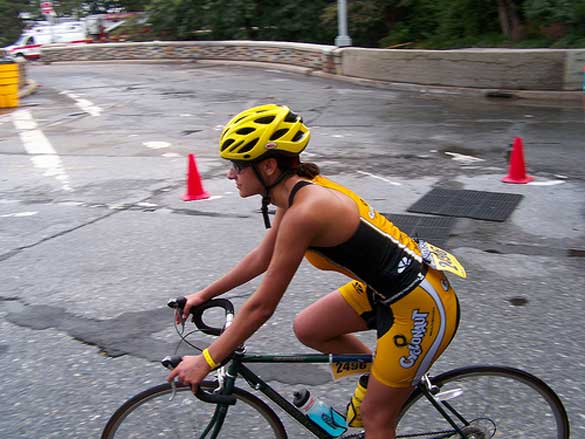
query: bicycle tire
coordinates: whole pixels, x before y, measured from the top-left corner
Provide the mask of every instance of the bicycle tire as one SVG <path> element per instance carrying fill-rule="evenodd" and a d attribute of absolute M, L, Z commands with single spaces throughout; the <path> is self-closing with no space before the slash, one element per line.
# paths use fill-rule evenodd
<path fill-rule="evenodd" d="M 169 401 L 172 390 L 170 383 L 166 383 L 147 389 L 131 398 L 118 408 L 107 423 L 102 433 L 101 439 L 134 439 L 158 437 L 168 439 L 178 439 L 202 437 L 202 432 L 209 424 L 217 405 L 202 402 L 193 395 L 189 386 L 177 383 L 175 399 Z M 236 398 L 236 404 L 229 407 L 219 435 L 222 438 L 244 439 L 249 437 L 286 439 L 287 435 L 281 420 L 267 404 L 247 391 L 234 387 L 233 394 Z M 205 381 L 200 386 L 205 390 L 211 391 L 216 387 L 216 383 Z M 210 438 L 214 436 L 209 433 L 205 438 Z"/>
<path fill-rule="evenodd" d="M 506 438 L 523 439 L 569 439 L 570 426 L 566 411 L 558 395 L 542 380 L 528 373 L 515 368 L 495 366 L 471 366 L 452 370 L 431 378 L 431 382 L 440 389 L 440 393 L 448 391 L 453 393 L 442 395 L 453 398 L 445 402 L 455 408 L 470 424 L 465 431 L 472 439 Z M 418 388 L 406 403 L 398 420 L 397 437 L 440 438 L 456 438 L 460 437 L 421 392 Z M 452 415 L 458 425 L 461 429 L 465 424 Z"/>

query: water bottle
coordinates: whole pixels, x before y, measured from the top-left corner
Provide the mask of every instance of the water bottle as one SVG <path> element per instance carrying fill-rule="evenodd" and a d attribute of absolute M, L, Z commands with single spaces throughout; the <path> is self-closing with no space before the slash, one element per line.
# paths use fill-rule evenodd
<path fill-rule="evenodd" d="M 347 431 L 346 421 L 343 415 L 338 412 L 332 407 L 320 400 L 314 398 L 306 388 L 293 393 L 294 399 L 293 404 L 301 410 L 310 419 L 333 437 L 338 437 Z"/>

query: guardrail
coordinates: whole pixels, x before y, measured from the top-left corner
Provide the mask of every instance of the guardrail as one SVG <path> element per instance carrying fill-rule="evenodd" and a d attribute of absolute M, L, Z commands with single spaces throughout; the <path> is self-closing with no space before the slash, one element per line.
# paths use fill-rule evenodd
<path fill-rule="evenodd" d="M 165 42 L 154 41 L 131 43 L 99 43 L 83 45 L 70 45 L 43 49 L 42 60 L 49 63 L 66 61 L 159 60 L 210 60 L 270 63 L 305 68 L 311 71 L 367 80 L 444 87 L 461 87 L 473 89 L 552 91 L 579 91 L 582 86 L 582 70 L 585 63 L 585 49 L 474 49 L 452 50 L 370 49 L 353 47 L 338 48 L 334 46 L 298 43 L 243 41 L 211 41 Z"/>

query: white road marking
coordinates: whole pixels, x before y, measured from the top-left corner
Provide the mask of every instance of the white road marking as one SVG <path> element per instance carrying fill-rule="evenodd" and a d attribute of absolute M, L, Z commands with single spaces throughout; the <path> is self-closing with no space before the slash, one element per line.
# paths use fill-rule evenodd
<path fill-rule="evenodd" d="M 550 186 L 557 185 L 565 183 L 565 181 L 559 180 L 550 180 L 546 181 L 533 181 L 526 184 L 537 186 Z"/>
<path fill-rule="evenodd" d="M 39 212 L 34 212 L 29 211 L 25 212 L 22 212 L 7 214 L 0 215 L 0 218 L 8 218 L 12 217 L 16 218 L 33 216 L 37 214 Z"/>
<path fill-rule="evenodd" d="M 462 162 L 463 164 L 479 162 L 486 161 L 483 159 L 458 153 L 449 152 L 445 152 L 445 154 L 450 156 L 456 161 Z"/>
<path fill-rule="evenodd" d="M 62 189 L 69 192 L 73 191 L 69 181 L 69 177 L 66 173 L 62 162 L 49 141 L 38 127 L 29 110 L 18 110 L 12 113 L 12 119 L 27 153 L 32 155 L 31 159 L 35 167 L 46 170 L 44 175 L 54 177 L 62 183 Z"/>
<path fill-rule="evenodd" d="M 303 156 L 308 157 L 317 157 L 317 154 L 304 151 L 302 152 Z"/>
<path fill-rule="evenodd" d="M 361 174 L 369 176 L 386 182 L 392 185 L 397 186 L 402 186 L 402 184 L 397 182 L 394 182 L 383 177 L 372 174 L 368 172 L 358 170 L 357 172 Z"/>
<path fill-rule="evenodd" d="M 181 155 L 177 153 L 165 153 L 161 155 L 166 158 L 174 158 L 181 157 Z"/>
<path fill-rule="evenodd" d="M 103 110 L 101 107 L 97 106 L 87 99 L 81 98 L 77 95 L 66 90 L 61 92 L 61 94 L 65 95 L 74 100 L 77 106 L 83 111 L 95 117 L 99 116 Z"/>
<path fill-rule="evenodd" d="M 172 144 L 168 142 L 160 141 L 146 141 L 148 142 L 143 142 L 143 145 L 151 149 L 161 149 L 170 147 Z"/>

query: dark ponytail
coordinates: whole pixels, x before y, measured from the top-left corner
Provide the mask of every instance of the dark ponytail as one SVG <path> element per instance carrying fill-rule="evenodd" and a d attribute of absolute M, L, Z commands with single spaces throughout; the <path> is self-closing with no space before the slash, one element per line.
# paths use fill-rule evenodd
<path fill-rule="evenodd" d="M 295 168 L 295 172 L 298 176 L 310 179 L 312 179 L 320 174 L 320 170 L 319 166 L 313 163 L 301 163 Z"/>
<path fill-rule="evenodd" d="M 298 156 L 284 156 L 280 155 L 273 158 L 276 158 L 279 169 L 284 172 L 289 172 L 289 175 L 293 175 L 295 174 L 303 178 L 312 179 L 320 174 L 320 170 L 319 166 L 313 163 L 308 162 L 304 163 L 300 161 Z"/>

